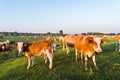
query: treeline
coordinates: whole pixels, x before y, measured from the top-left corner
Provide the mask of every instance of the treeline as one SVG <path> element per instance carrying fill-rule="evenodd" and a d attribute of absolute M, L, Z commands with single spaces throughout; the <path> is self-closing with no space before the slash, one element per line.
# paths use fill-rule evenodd
<path fill-rule="evenodd" d="M 120 35 L 120 33 L 106 33 L 94 32 L 89 32 L 85 33 L 81 33 L 81 34 L 92 35 Z"/>
<path fill-rule="evenodd" d="M 60 35 L 60 33 L 49 33 L 51 32 L 43 33 L 26 33 L 28 32 L 24 33 L 14 32 L 0 32 L 0 38 L 7 36 L 15 37 L 16 36 L 39 36 L 43 35 L 41 36 L 52 35 Z"/>
<path fill-rule="evenodd" d="M 0 32 L 0 37 L 7 36 L 14 36 L 12 37 L 17 36 L 37 36 L 44 35 L 42 36 L 47 35 L 67 35 L 62 33 L 64 32 L 61 30 L 57 33 L 53 33 L 49 32 L 43 33 L 26 33 L 28 32 L 24 33 L 20 33 L 15 31 L 16 32 Z M 120 33 L 115 34 L 117 33 L 106 33 L 92 32 L 88 32 L 86 33 L 79 33 L 79 34 L 92 35 L 120 35 Z M 76 33 L 75 35 L 77 35 Z"/>

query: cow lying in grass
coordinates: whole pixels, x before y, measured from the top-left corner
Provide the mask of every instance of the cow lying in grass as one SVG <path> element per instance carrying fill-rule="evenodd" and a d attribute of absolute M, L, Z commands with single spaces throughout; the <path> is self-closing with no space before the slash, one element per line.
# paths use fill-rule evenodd
<path fill-rule="evenodd" d="M 20 48 L 21 48 L 21 52 L 19 53 L 23 52 L 21 53 L 26 56 L 28 59 L 28 64 L 27 69 L 29 69 L 31 64 L 31 60 L 32 62 L 32 67 L 34 64 L 34 55 L 41 56 L 43 54 L 44 54 L 45 64 L 47 61 L 47 57 L 49 59 L 50 65 L 49 63 L 49 68 L 52 69 L 53 54 L 53 48 L 52 44 L 53 44 L 51 40 L 39 40 L 41 41 L 37 41 L 32 43 L 25 43 L 21 42 L 20 41 L 19 45 L 16 45 L 17 49 Z M 19 46 L 20 44 L 21 43 L 22 46 Z"/>

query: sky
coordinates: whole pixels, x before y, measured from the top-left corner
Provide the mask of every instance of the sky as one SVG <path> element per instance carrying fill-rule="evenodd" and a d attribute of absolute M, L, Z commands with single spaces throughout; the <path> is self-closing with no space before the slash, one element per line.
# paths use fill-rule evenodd
<path fill-rule="evenodd" d="M 20 32 L 24 32 L 43 33 L 49 32 L 53 33 L 57 33 L 61 30 L 63 30 L 63 33 L 72 34 L 77 34 L 87 32 L 94 32 L 113 33 L 120 33 L 120 0 L 0 0 L 0 32 L 4 32 L 2 31 L 9 32 L 16 32 L 14 31 Z"/>

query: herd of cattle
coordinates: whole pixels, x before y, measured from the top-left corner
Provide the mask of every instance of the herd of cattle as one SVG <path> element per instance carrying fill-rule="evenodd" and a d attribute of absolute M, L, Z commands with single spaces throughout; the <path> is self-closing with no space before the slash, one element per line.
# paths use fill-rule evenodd
<path fill-rule="evenodd" d="M 33 42 L 16 42 L 15 44 L 15 41 L 9 41 L 9 40 L 2 42 L 0 42 L 0 52 L 9 51 L 13 50 L 12 49 L 11 43 L 12 44 L 14 44 L 18 51 L 18 56 L 25 55 L 28 59 L 28 64 L 27 69 L 29 69 L 31 65 L 32 67 L 34 64 L 34 55 L 38 55 L 39 56 L 43 54 L 44 56 L 45 63 L 47 63 L 47 60 L 49 60 L 49 68 L 52 69 L 53 64 L 54 52 L 56 49 L 56 48 L 58 45 L 54 43 L 54 41 L 62 41 L 63 45 L 63 52 L 66 49 L 68 55 L 70 51 L 70 47 L 74 47 L 75 50 L 76 62 L 78 62 L 78 57 L 80 56 L 83 63 L 84 61 L 85 69 L 86 70 L 88 70 L 88 57 L 92 57 L 92 58 L 94 65 L 95 69 L 98 70 L 99 70 L 98 65 L 97 67 L 95 56 L 95 52 L 102 53 L 100 52 L 104 52 L 103 51 L 101 47 L 101 43 L 102 44 L 106 42 L 103 38 L 89 36 L 87 35 L 67 35 L 65 36 L 60 36 L 56 38 L 55 37 L 53 42 L 53 39 L 49 38 L 48 38 L 41 40 Z M 116 39 L 116 50 L 120 52 L 120 36 L 117 36 Z"/>

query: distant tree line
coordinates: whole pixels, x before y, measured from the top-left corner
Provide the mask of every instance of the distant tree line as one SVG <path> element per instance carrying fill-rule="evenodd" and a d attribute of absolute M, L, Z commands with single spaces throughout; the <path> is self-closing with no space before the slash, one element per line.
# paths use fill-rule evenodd
<path fill-rule="evenodd" d="M 4 36 L 14 36 L 12 37 L 17 36 L 37 36 L 44 35 L 42 36 L 46 35 L 44 36 L 48 35 L 52 36 L 57 35 L 61 35 L 59 36 L 63 35 L 61 36 L 67 35 L 63 33 L 63 30 L 61 30 L 57 33 L 53 33 L 49 32 L 43 33 L 26 33 L 28 32 L 24 33 L 20 33 L 16 31 L 14 32 L 0 32 L 0 38 Z M 79 34 L 90 35 L 120 35 L 120 33 L 115 34 L 117 33 L 107 33 L 93 32 L 88 32 L 86 33 L 81 33 Z M 75 35 L 77 35 L 76 33 Z"/>
<path fill-rule="evenodd" d="M 94 32 L 88 32 L 86 33 L 82 33 L 80 34 L 91 35 L 119 35 L 120 33 L 115 34 L 117 33 L 106 33 Z"/>

